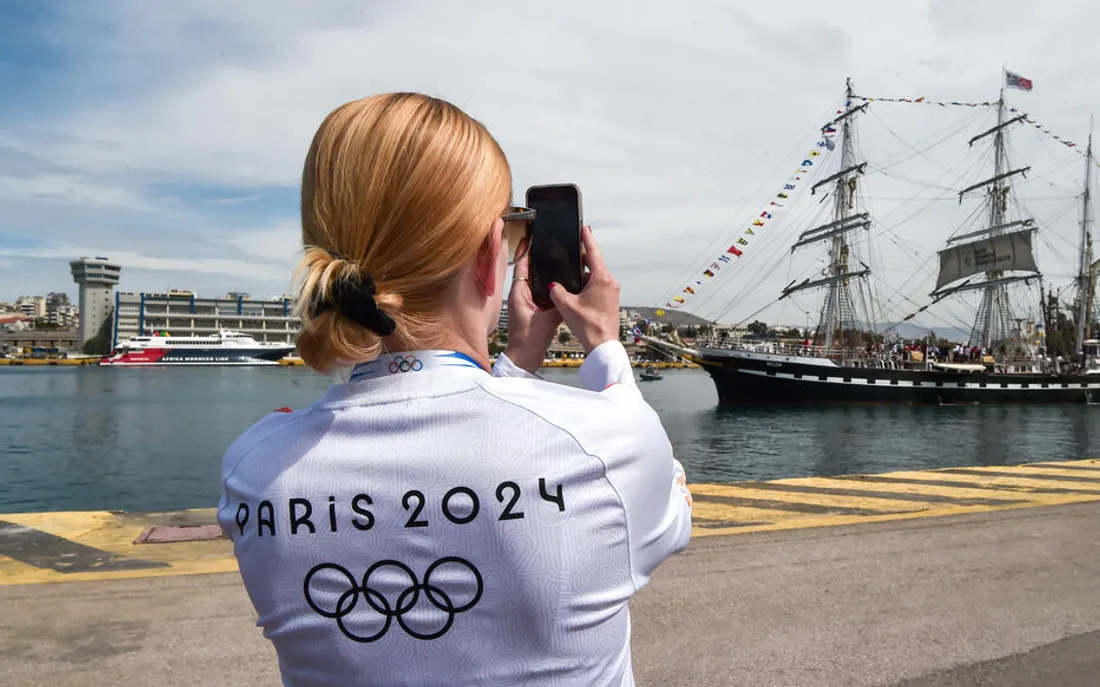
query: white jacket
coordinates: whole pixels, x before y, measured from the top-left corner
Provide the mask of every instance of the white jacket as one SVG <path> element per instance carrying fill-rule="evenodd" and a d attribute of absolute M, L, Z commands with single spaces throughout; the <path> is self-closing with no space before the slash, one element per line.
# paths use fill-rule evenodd
<path fill-rule="evenodd" d="M 391 354 L 357 367 L 348 383 L 334 385 L 321 400 L 305 408 L 266 416 L 242 435 L 225 454 L 218 523 L 232 540 L 245 587 L 258 613 L 258 624 L 277 649 L 284 685 L 632 685 L 628 601 L 666 557 L 686 547 L 690 536 L 690 495 L 659 418 L 639 394 L 623 345 L 609 341 L 593 351 L 578 371 L 585 390 L 551 383 L 523 372 L 502 355 L 490 375 L 462 354 L 436 350 Z"/>

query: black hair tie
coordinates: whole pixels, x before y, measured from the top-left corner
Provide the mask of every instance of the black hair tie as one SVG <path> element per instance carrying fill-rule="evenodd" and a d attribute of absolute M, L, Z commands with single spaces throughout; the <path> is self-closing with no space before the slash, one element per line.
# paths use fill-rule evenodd
<path fill-rule="evenodd" d="M 316 317 L 329 310 L 335 309 L 342 315 L 380 336 L 392 335 L 396 328 L 396 323 L 388 314 L 379 309 L 374 298 L 376 287 L 370 275 L 362 271 L 358 279 L 339 279 L 332 285 L 330 298 L 317 303 L 312 310 L 311 316 Z"/>

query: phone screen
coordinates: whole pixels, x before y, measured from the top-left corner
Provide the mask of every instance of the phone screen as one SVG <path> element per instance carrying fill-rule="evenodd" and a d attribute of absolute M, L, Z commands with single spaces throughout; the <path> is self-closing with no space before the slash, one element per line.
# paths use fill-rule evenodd
<path fill-rule="evenodd" d="M 579 189 L 573 185 L 535 186 L 527 190 L 526 205 L 536 212 L 532 233 L 532 242 L 530 250 L 530 284 L 533 300 L 540 306 L 551 305 L 548 288 L 550 283 L 555 282 L 560 284 L 571 293 L 578 293 L 581 289 L 582 272 L 580 235 L 582 219 Z"/>

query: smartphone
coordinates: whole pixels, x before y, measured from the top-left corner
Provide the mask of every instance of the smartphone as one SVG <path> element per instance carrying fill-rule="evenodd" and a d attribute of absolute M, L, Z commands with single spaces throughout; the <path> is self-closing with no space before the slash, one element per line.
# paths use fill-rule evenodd
<path fill-rule="evenodd" d="M 582 287 L 581 228 L 583 224 L 580 189 L 574 184 L 555 184 L 529 187 L 526 193 L 526 206 L 535 210 L 530 251 L 529 274 L 531 292 L 535 304 L 541 307 L 552 307 L 552 302 L 549 295 L 549 284 L 556 282 L 572 293 L 579 293 Z"/>

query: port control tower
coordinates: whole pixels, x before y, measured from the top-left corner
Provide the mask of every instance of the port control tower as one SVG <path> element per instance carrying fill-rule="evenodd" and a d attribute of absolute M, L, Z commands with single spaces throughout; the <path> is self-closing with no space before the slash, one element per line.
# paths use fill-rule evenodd
<path fill-rule="evenodd" d="M 79 344 L 82 348 L 86 342 L 97 334 L 105 321 L 111 316 L 113 303 L 112 294 L 114 287 L 119 283 L 121 266 L 103 257 L 81 257 L 70 262 L 71 272 L 74 280 L 79 286 Z"/>

